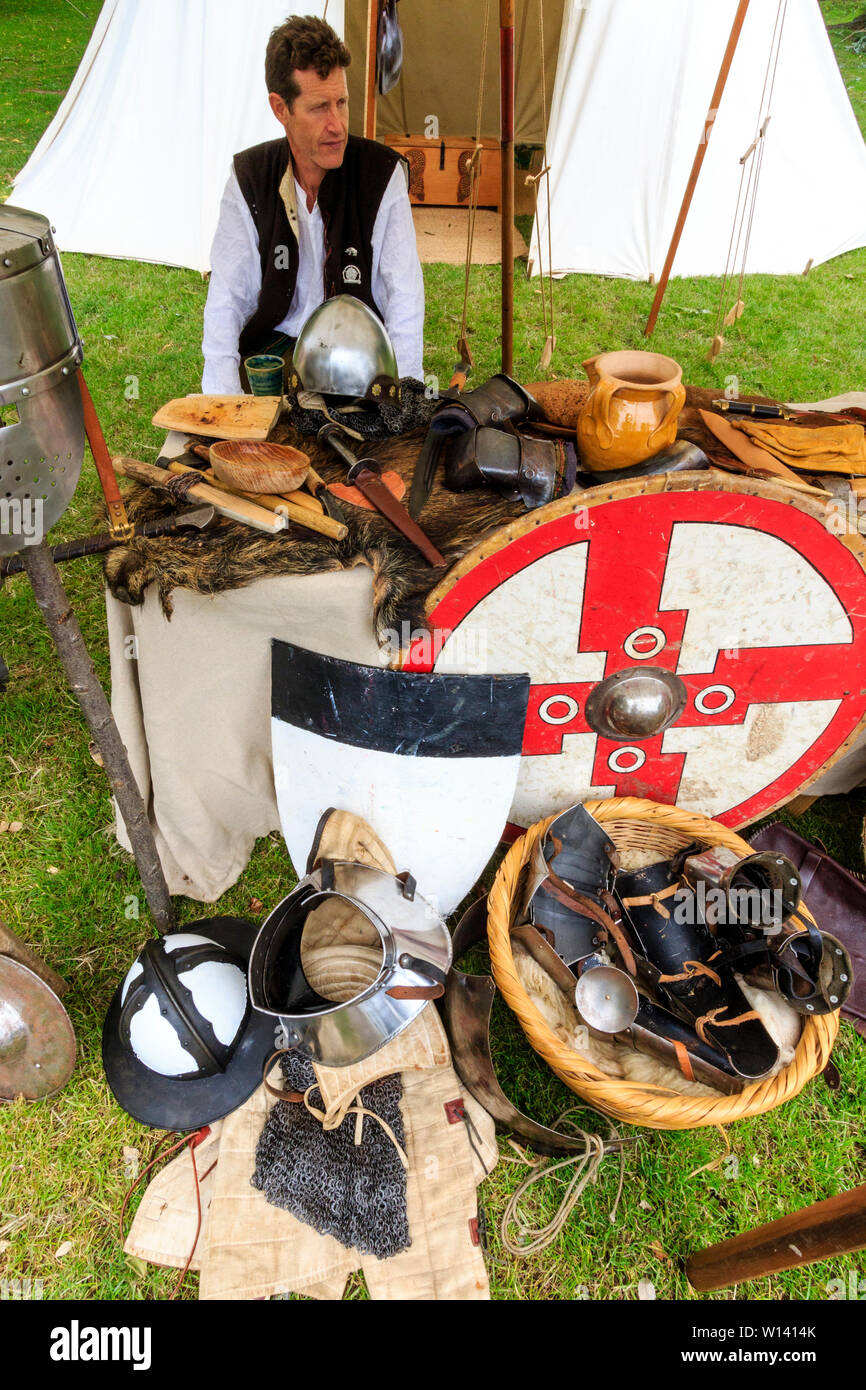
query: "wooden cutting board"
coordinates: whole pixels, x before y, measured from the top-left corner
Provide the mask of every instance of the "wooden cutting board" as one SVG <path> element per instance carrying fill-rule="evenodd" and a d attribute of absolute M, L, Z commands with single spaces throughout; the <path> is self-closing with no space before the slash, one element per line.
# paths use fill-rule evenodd
<path fill-rule="evenodd" d="M 282 402 L 281 396 L 263 396 L 239 395 L 233 396 L 191 395 L 168 402 L 153 417 L 152 423 L 157 427 L 213 438 L 263 441 L 267 439 L 280 413 Z"/>

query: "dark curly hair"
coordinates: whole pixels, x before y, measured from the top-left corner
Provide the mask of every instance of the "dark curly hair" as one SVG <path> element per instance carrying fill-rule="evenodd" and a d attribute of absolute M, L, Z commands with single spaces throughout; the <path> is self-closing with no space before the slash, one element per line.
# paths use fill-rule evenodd
<path fill-rule="evenodd" d="M 280 95 L 291 109 L 301 89 L 294 76 L 295 71 L 313 69 L 321 79 L 327 78 L 336 67 L 347 68 L 352 59 L 349 51 L 334 30 L 325 21 L 313 16 L 293 16 L 272 31 L 266 51 L 265 74 L 268 91 Z"/>

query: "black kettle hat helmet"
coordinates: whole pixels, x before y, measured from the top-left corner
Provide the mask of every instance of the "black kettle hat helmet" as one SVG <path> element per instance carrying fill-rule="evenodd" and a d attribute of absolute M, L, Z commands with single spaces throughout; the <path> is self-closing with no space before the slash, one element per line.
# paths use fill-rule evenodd
<path fill-rule="evenodd" d="M 112 999 L 103 1028 L 103 1063 L 114 1097 L 133 1118 L 158 1128 L 184 1130 L 200 1128 L 243 1104 L 261 1081 L 264 1062 L 274 1047 L 273 1026 L 250 1008 L 247 986 L 247 966 L 256 931 L 255 924 L 236 918 L 216 918 L 192 924 L 145 945 Z"/>

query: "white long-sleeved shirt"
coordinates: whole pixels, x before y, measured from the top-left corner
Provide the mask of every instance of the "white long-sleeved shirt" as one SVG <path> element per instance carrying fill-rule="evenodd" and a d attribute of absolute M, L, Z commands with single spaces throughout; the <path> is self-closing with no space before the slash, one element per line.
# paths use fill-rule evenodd
<path fill-rule="evenodd" d="M 236 394 L 241 392 L 238 343 L 240 334 L 256 307 L 262 283 L 258 237 L 253 219 L 232 168 L 222 199 L 219 220 L 211 251 L 211 276 L 204 317 L 203 350 L 205 361 L 201 390 L 209 394 Z M 396 355 L 400 375 L 422 379 L 424 304 L 424 289 L 403 165 L 397 165 L 387 186 L 372 229 L 372 294 L 381 312 Z M 324 225 L 318 201 L 309 212 L 305 193 L 291 173 L 291 163 L 280 190 L 299 246 L 298 276 L 288 316 L 274 330 L 295 338 L 308 316 L 324 299 Z"/>

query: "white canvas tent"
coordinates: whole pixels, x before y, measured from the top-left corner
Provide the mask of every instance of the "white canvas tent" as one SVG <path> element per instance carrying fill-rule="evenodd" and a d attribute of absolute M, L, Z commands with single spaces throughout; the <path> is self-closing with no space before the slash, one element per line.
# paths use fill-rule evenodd
<path fill-rule="evenodd" d="M 377 136 L 424 133 L 430 116 L 435 116 L 440 137 L 475 135 L 485 5 L 477 0 L 399 0 L 398 13 L 405 43 L 401 81 L 384 97 L 377 99 Z M 540 144 L 543 134 L 541 64 L 538 36 L 538 0 L 515 0 L 515 141 L 519 144 Z M 348 74 L 353 131 L 363 135 L 364 64 L 367 24 L 367 0 L 345 0 L 346 41 L 354 58 Z M 491 0 L 488 19 L 486 69 L 482 103 L 481 134 L 487 137 L 499 136 L 499 3 Z M 543 0 L 544 54 L 548 110 L 553 90 L 563 13 L 567 0 Z"/>
<path fill-rule="evenodd" d="M 95 30 L 67 95 L 14 185 L 12 202 L 44 213 L 55 223 L 60 249 L 207 269 L 221 194 L 234 152 L 281 133 L 268 107 L 264 79 L 264 53 L 269 32 L 292 12 L 291 0 L 105 0 Z M 405 35 L 405 81 L 379 103 L 378 134 L 402 131 L 405 119 L 420 133 L 430 112 L 437 115 L 442 136 L 474 132 L 483 8 L 476 0 L 401 0 L 400 17 Z M 540 66 L 534 28 L 536 0 L 518 0 L 517 138 L 531 143 L 541 139 Z M 354 58 L 348 73 L 352 132 L 363 134 L 367 0 L 327 0 L 327 20 L 348 42 Z M 498 133 L 498 11 L 491 11 L 483 126 L 487 135 Z M 553 84 L 564 0 L 544 0 L 549 102 Z M 326 0 L 297 0 L 294 12 L 323 14 Z"/>
<path fill-rule="evenodd" d="M 566 0 L 550 125 L 552 263 L 555 272 L 581 271 L 639 278 L 660 276 L 737 6 L 732 0 Z M 747 266 L 749 272 L 795 273 L 866 243 L 866 149 L 816 0 L 787 0 Z M 673 269 L 675 275 L 724 274 L 741 174 L 740 160 L 753 141 L 779 3 L 775 0 L 751 0 Z M 542 207 L 538 230 L 547 270 L 547 220 Z M 538 238 L 534 233 L 530 253 L 536 274 L 539 266 Z"/>
<path fill-rule="evenodd" d="M 290 0 L 107 0 L 69 92 L 15 185 L 11 201 L 44 212 L 55 224 L 61 249 L 206 268 L 219 202 L 233 152 L 280 133 L 267 105 L 262 66 L 267 36 L 290 8 Z M 735 10 L 736 0 L 544 0 L 545 64 L 550 112 L 549 154 L 552 173 L 553 269 L 648 278 L 661 270 Z M 816 1 L 789 0 L 749 258 L 749 271 L 795 272 L 866 242 L 866 152 Z M 441 135 L 474 133 L 483 9 L 477 0 L 401 0 L 399 12 L 406 39 L 403 82 L 379 105 L 379 131 L 423 132 L 425 117 L 436 114 Z M 724 270 L 743 154 L 752 139 L 779 0 L 752 0 L 673 273 L 720 275 Z M 517 0 L 517 141 L 537 141 L 542 133 L 536 0 Z M 328 0 L 327 18 L 349 41 L 355 59 L 349 72 L 354 130 L 361 122 L 367 0 Z M 498 5 L 492 4 L 482 133 L 495 133 L 498 108 Z M 303 0 L 297 10 L 322 14 L 325 0 Z M 536 273 L 540 261 L 535 237 L 531 256 Z M 546 262 L 546 221 L 539 224 Z"/>
<path fill-rule="evenodd" d="M 264 77 L 264 55 L 269 33 L 292 9 L 285 0 L 105 0 L 90 42 L 65 99 L 15 183 L 11 202 L 44 213 L 55 224 L 60 249 L 178 265 L 206 271 L 221 196 L 234 152 L 281 134 L 268 105 Z M 328 21 L 342 34 L 343 0 L 328 0 Z M 304 0 L 303 13 L 322 14 L 325 0 Z"/>

